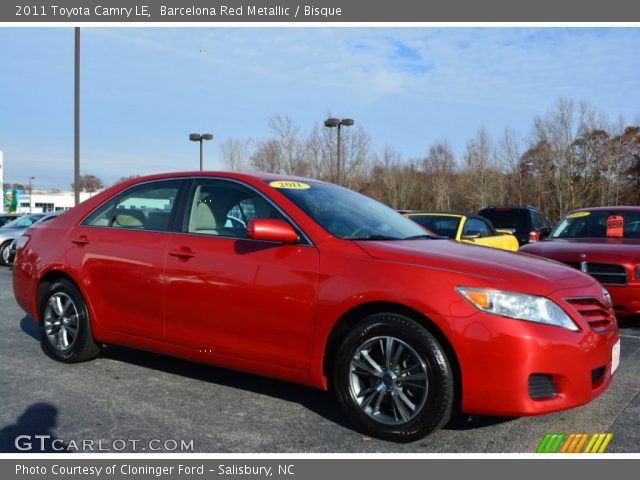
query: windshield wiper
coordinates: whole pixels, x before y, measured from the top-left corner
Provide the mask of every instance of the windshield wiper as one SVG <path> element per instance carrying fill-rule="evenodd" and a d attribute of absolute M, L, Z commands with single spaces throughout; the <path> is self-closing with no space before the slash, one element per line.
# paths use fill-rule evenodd
<path fill-rule="evenodd" d="M 432 236 L 427 234 L 419 234 L 421 235 L 416 235 L 403 238 L 402 240 L 408 240 L 427 239 L 432 239 L 436 238 Z"/>
<path fill-rule="evenodd" d="M 382 235 L 366 235 L 368 236 L 356 237 L 343 237 L 343 239 L 348 240 L 353 240 L 358 241 L 369 240 L 373 241 L 380 240 L 403 240 L 400 238 Z"/>

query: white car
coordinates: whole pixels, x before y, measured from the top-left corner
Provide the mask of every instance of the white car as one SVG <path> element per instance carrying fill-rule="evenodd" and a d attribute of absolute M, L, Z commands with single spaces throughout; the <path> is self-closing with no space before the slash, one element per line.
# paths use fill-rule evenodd
<path fill-rule="evenodd" d="M 17 238 L 29 227 L 34 224 L 53 218 L 59 214 L 55 213 L 39 213 L 22 216 L 0 227 L 0 266 L 6 266 L 10 264 L 10 247 L 12 242 Z"/>

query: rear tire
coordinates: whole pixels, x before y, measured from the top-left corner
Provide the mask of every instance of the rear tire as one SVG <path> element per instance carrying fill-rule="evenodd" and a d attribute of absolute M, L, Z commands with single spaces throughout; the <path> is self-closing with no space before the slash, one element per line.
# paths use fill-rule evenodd
<path fill-rule="evenodd" d="M 454 376 L 452 367 L 444 349 L 429 331 L 411 318 L 394 313 L 379 313 L 367 317 L 345 336 L 338 348 L 334 362 L 333 385 L 339 402 L 345 413 L 362 433 L 378 438 L 399 442 L 408 442 L 420 439 L 445 425 L 451 417 L 454 395 Z"/>
<path fill-rule="evenodd" d="M 0 266 L 8 266 L 9 264 L 8 260 L 9 254 L 9 249 L 11 245 L 12 241 L 10 240 L 11 241 L 7 241 L 0 246 Z"/>
<path fill-rule="evenodd" d="M 96 344 L 93 338 L 89 313 L 85 300 L 76 285 L 66 279 L 60 279 L 49 285 L 41 301 L 39 313 L 40 317 L 39 326 L 42 348 L 47 355 L 56 360 L 66 363 L 73 363 L 90 360 L 98 356 L 100 352 L 100 346 Z"/>

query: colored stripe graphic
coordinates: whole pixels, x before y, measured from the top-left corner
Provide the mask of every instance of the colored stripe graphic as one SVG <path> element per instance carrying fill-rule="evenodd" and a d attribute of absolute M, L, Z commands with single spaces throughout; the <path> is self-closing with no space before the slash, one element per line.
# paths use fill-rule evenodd
<path fill-rule="evenodd" d="M 603 453 L 613 437 L 613 433 L 596 433 L 592 434 L 584 433 L 572 433 L 568 434 L 562 433 L 546 433 L 535 451 L 538 453 Z"/>

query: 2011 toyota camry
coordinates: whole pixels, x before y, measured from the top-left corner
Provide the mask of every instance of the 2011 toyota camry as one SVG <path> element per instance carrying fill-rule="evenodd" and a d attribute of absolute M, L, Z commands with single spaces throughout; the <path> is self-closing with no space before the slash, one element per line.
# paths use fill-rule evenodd
<path fill-rule="evenodd" d="M 38 323 L 44 352 L 63 362 L 77 362 L 97 357 L 103 344 L 119 344 L 334 390 L 343 409 L 360 431 L 397 442 L 415 440 L 444 425 L 454 412 L 519 416 L 547 413 L 585 404 L 608 388 L 619 361 L 618 331 L 609 300 L 599 283 L 584 273 L 552 261 L 430 237 L 420 226 L 378 202 L 344 188 L 314 180 L 268 175 L 198 172 L 141 177 L 110 188 L 42 226 L 35 225 L 20 241 L 14 268 L 14 292 L 19 303 Z"/>

